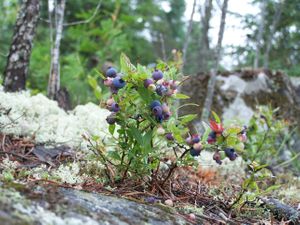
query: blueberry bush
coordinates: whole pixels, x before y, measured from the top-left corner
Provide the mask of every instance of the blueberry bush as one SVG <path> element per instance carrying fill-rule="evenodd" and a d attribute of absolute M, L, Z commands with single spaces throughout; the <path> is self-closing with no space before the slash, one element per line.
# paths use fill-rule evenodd
<path fill-rule="evenodd" d="M 178 92 L 178 87 L 188 78 L 183 76 L 182 80 L 178 80 L 178 69 L 174 66 L 168 65 L 163 62 L 159 62 L 154 69 L 149 69 L 141 65 L 134 66 L 126 56 L 122 53 L 120 61 L 120 70 L 113 67 L 109 68 L 104 75 L 101 74 L 105 86 L 109 87 L 111 95 L 106 101 L 105 105 L 112 112 L 106 119 L 109 126 L 109 131 L 113 136 L 118 137 L 112 140 L 113 150 L 106 151 L 102 149 L 97 151 L 100 156 L 100 160 L 105 164 L 107 170 L 114 170 L 114 180 L 123 180 L 129 177 L 147 177 L 163 183 L 170 178 L 175 168 L 182 165 L 197 165 L 197 160 L 194 158 L 200 156 L 203 150 L 214 151 L 213 158 L 217 165 L 222 164 L 222 160 L 226 157 L 233 161 L 238 157 L 238 154 L 243 152 L 244 147 L 243 143 L 247 140 L 246 133 L 246 127 L 235 125 L 224 127 L 219 117 L 213 112 L 213 119 L 208 124 L 204 123 L 205 131 L 203 134 L 195 133 L 190 133 L 187 124 L 197 117 L 191 114 L 178 117 L 177 113 L 178 105 L 178 99 L 184 99 L 189 97 Z M 167 172 L 160 173 L 164 158 L 171 155 L 175 158 L 167 168 Z M 181 107 L 188 107 L 189 105 L 178 106 Z"/>

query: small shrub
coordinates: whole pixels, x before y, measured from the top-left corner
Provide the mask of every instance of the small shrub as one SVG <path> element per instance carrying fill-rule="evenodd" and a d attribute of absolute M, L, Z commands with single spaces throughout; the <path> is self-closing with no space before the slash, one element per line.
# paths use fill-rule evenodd
<path fill-rule="evenodd" d="M 213 157 L 217 164 L 222 164 L 222 160 L 226 157 L 234 161 L 243 150 L 246 132 L 246 128 L 241 126 L 235 126 L 223 127 L 221 121 L 217 115 L 213 112 L 214 120 L 210 121 L 209 125 L 204 122 L 205 130 L 204 134 L 191 134 L 186 126 L 197 116 L 193 114 L 178 117 L 176 107 L 178 99 L 190 98 L 184 94 L 178 93 L 177 89 L 187 77 L 182 80 L 178 80 L 178 73 L 177 69 L 162 62 L 159 62 L 154 69 L 149 69 L 139 64 L 135 67 L 123 53 L 120 62 L 120 72 L 115 68 L 109 68 L 105 75 L 101 75 L 104 80 L 104 84 L 110 88 L 111 92 L 111 96 L 106 102 L 106 106 L 112 113 L 106 118 L 109 124 L 109 132 L 113 135 L 118 136 L 118 138 L 113 139 L 111 144 L 115 145 L 114 150 L 110 151 L 106 151 L 101 147 L 94 146 L 93 151 L 96 148 L 100 159 L 105 165 L 109 174 L 113 170 L 115 179 L 124 179 L 128 177 L 144 178 L 146 177 L 157 180 L 163 184 L 170 177 L 177 166 L 186 165 L 196 165 L 197 161 L 193 158 L 199 156 L 203 150 L 209 150 L 215 152 Z M 171 156 L 175 158 L 171 163 L 167 165 L 167 171 L 160 173 L 161 164 L 164 164 L 164 158 Z M 108 176 L 110 180 L 112 176 Z"/>

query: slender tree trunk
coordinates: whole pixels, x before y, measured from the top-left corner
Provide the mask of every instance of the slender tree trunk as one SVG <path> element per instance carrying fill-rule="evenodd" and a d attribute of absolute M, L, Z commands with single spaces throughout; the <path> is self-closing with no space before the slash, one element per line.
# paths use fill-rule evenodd
<path fill-rule="evenodd" d="M 209 50 L 210 50 L 209 41 L 209 35 L 210 24 L 211 14 L 213 6 L 212 4 L 212 0 L 206 0 L 205 2 L 204 13 L 201 17 L 201 29 L 200 48 L 201 46 L 200 51 L 199 64 L 200 70 L 205 71 L 208 69 L 207 64 L 207 63 L 210 59 L 210 55 Z M 201 13 L 201 8 L 200 11 Z"/>
<path fill-rule="evenodd" d="M 218 69 L 220 58 L 222 46 L 222 42 L 224 34 L 224 30 L 225 26 L 227 9 L 228 4 L 228 0 L 224 0 L 222 8 L 222 12 L 218 37 L 218 41 L 216 51 L 214 57 L 214 66 L 211 71 L 211 76 L 208 83 L 207 91 L 207 95 L 204 104 L 204 108 L 203 108 L 201 117 L 202 121 L 208 121 L 210 113 L 211 107 L 213 101 L 213 97 L 215 88 L 216 78 L 216 74 Z"/>
<path fill-rule="evenodd" d="M 59 61 L 60 53 L 60 44 L 62 36 L 63 26 L 63 22 L 65 7 L 66 0 L 57 0 L 55 6 L 55 24 L 54 22 L 55 30 L 55 38 L 53 47 L 51 50 L 51 63 L 49 80 L 48 85 L 48 97 L 52 99 L 55 99 L 58 92 L 60 88 L 60 65 Z"/>
<path fill-rule="evenodd" d="M 261 16 L 259 24 L 258 32 L 256 40 L 256 47 L 254 63 L 254 68 L 257 69 L 259 65 L 260 50 L 261 50 L 263 38 L 264 28 L 265 23 L 266 7 L 267 3 L 264 1 L 262 2 L 261 3 Z"/>
<path fill-rule="evenodd" d="M 186 58 L 187 50 L 188 49 L 190 36 L 193 28 L 193 22 L 194 14 L 196 6 L 196 4 L 197 0 L 194 0 L 192 11 L 189 22 L 187 31 L 184 44 L 183 51 L 182 62 L 182 66 L 181 68 L 183 69 L 186 62 Z"/>
<path fill-rule="evenodd" d="M 276 11 L 273 20 L 269 36 L 268 37 L 266 44 L 266 50 L 264 56 L 264 67 L 265 69 L 269 69 L 269 57 L 272 46 L 273 37 L 276 30 L 277 25 L 280 19 L 284 2 L 283 0 L 283 3 L 279 2 L 276 8 Z"/>
<path fill-rule="evenodd" d="M 39 0 L 23 0 L 21 7 L 19 11 L 15 26 L 14 34 L 7 61 L 6 67 L 4 73 L 4 87 L 5 91 L 9 91 L 13 92 L 25 89 L 26 79 L 28 75 L 28 71 L 33 40 L 35 35 L 35 31 L 37 26 L 40 8 L 40 4 Z"/>
<path fill-rule="evenodd" d="M 163 35 L 164 34 L 160 33 L 159 36 L 161 46 L 163 58 L 163 61 L 167 61 L 166 49 Z"/>

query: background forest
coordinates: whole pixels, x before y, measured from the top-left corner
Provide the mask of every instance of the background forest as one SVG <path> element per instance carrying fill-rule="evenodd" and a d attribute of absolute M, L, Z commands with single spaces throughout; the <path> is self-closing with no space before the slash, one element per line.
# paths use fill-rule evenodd
<path fill-rule="evenodd" d="M 63 31 L 60 49 L 61 77 L 61 86 L 67 88 L 70 93 L 73 106 L 77 104 L 96 100 L 93 90 L 90 86 L 88 77 L 97 77 L 94 68 L 100 70 L 105 62 L 118 63 L 120 53 L 124 52 L 133 62 L 148 65 L 155 63 L 157 59 L 167 60 L 174 60 L 174 49 L 184 53 L 182 58 L 184 62 L 183 73 L 190 75 L 195 75 L 201 72 L 208 72 L 212 66 L 212 57 L 216 43 L 212 40 L 218 33 L 211 29 L 211 22 L 221 11 L 221 2 L 209 0 L 201 1 L 195 1 L 194 13 L 186 11 L 188 5 L 191 10 L 194 0 L 166 0 L 162 1 L 152 0 L 73 0 L 66 2 Z M 300 31 L 300 1 L 290 0 L 280 1 L 270 0 L 266 1 L 256 0 L 247 2 L 257 8 L 256 14 L 240 14 L 240 12 L 234 12 L 228 7 L 227 14 L 231 17 L 242 19 L 242 24 L 247 40 L 238 46 L 223 45 L 219 69 L 235 69 L 245 67 L 255 68 L 260 67 L 284 70 L 289 76 L 300 76 Z M 27 87 L 36 92 L 46 93 L 50 69 L 51 56 L 50 52 L 52 31 L 49 27 L 49 11 L 53 10 L 54 1 L 41 1 L 40 16 L 31 56 L 29 75 L 27 81 Z M 19 0 L 2 0 L 0 4 L 1 15 L 0 20 L 0 78 L 3 79 L 3 73 L 18 11 L 21 4 Z M 233 36 L 237 34 L 225 30 L 224 37 Z M 201 17 L 200 21 L 194 18 Z M 231 65 L 227 64 L 229 58 Z"/>

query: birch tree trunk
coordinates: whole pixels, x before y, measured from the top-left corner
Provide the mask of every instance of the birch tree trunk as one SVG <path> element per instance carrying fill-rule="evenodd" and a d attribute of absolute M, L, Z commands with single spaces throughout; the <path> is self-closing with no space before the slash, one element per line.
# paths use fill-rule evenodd
<path fill-rule="evenodd" d="M 211 14 L 213 6 L 212 4 L 212 0 L 206 0 L 205 3 L 204 9 L 204 13 L 201 14 L 201 29 L 200 48 L 200 55 L 199 64 L 200 70 L 205 71 L 208 69 L 207 64 L 207 60 L 208 62 L 210 58 L 210 54 L 209 52 L 210 48 L 209 43 L 209 39 L 208 32 L 209 34 L 210 24 Z"/>
<path fill-rule="evenodd" d="M 214 66 L 211 71 L 211 76 L 208 83 L 207 91 L 207 95 L 204 104 L 201 117 L 202 121 L 208 121 L 210 113 L 215 88 L 216 78 L 216 74 L 218 69 L 220 58 L 222 46 L 222 42 L 224 34 L 224 30 L 225 26 L 226 18 L 228 4 L 228 0 L 224 0 L 222 8 L 222 12 L 218 37 L 218 41 L 216 51 L 214 57 Z"/>
<path fill-rule="evenodd" d="M 283 0 L 283 3 L 279 2 L 276 8 L 276 11 L 273 20 L 269 36 L 268 37 L 266 44 L 266 50 L 264 56 L 264 67 L 265 69 L 269 69 L 269 57 L 272 46 L 273 37 L 276 30 L 277 25 L 280 19 L 284 2 Z"/>
<path fill-rule="evenodd" d="M 19 91 L 25 89 L 26 79 L 27 78 L 31 52 L 32 47 L 39 16 L 40 6 L 39 0 L 23 0 L 21 7 L 19 11 L 15 26 L 14 34 L 7 59 L 7 62 L 4 73 L 4 87 L 5 91 L 9 91 L 14 92 Z"/>
<path fill-rule="evenodd" d="M 261 51 L 263 35 L 265 25 L 266 7 L 267 3 L 264 1 L 262 2 L 261 3 L 261 16 L 259 24 L 258 32 L 256 40 L 256 47 L 254 63 L 254 68 L 257 69 L 259 65 L 260 49 Z"/>
<path fill-rule="evenodd" d="M 185 41 L 183 49 L 182 63 L 182 67 L 181 67 L 183 71 L 184 66 L 186 62 L 186 58 L 187 50 L 188 49 L 190 36 L 193 28 L 193 22 L 194 14 L 196 6 L 196 4 L 197 0 L 194 0 L 192 11 L 190 18 L 188 27 L 185 39 Z"/>
<path fill-rule="evenodd" d="M 48 97 L 51 99 L 56 99 L 56 95 L 58 92 L 60 88 L 60 65 L 59 61 L 60 53 L 60 44 L 62 36 L 63 26 L 63 22 L 65 7 L 66 0 L 57 0 L 55 6 L 55 21 L 54 25 L 55 37 L 53 48 L 51 50 L 51 60 L 50 73 L 48 85 Z"/>

